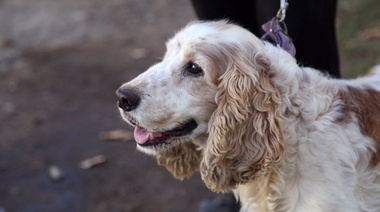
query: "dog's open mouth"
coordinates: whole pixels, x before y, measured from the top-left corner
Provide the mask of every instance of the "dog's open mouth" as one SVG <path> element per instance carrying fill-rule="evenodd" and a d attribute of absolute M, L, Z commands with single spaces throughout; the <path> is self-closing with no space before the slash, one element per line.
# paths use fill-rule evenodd
<path fill-rule="evenodd" d="M 166 143 L 170 138 L 182 137 L 192 132 L 198 125 L 195 120 L 190 120 L 190 121 L 183 123 L 180 124 L 175 128 L 171 130 L 162 132 L 152 132 L 145 129 L 137 125 L 135 128 L 134 132 L 134 136 L 137 143 L 141 146 L 153 146 Z"/>

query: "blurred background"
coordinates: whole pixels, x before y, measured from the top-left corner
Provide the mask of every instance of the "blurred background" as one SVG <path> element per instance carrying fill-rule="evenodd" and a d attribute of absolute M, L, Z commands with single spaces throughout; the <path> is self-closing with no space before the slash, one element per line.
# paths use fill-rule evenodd
<path fill-rule="evenodd" d="M 188 0 L 165 0 L 156 1 L 144 0 L 0 0 L 0 212 L 89 211 L 179 211 L 188 212 L 197 211 L 204 200 L 213 195 L 201 182 L 199 174 L 188 180 L 177 181 L 165 170 L 157 165 L 155 159 L 136 151 L 134 142 L 120 141 L 107 141 L 103 139 L 104 133 L 116 129 L 133 130 L 120 119 L 116 105 L 115 90 L 124 82 L 130 80 L 159 60 L 164 52 L 164 41 L 196 16 Z M 373 65 L 380 63 L 380 3 L 376 0 L 339 0 L 337 27 L 343 77 L 348 78 L 361 75 Z"/>

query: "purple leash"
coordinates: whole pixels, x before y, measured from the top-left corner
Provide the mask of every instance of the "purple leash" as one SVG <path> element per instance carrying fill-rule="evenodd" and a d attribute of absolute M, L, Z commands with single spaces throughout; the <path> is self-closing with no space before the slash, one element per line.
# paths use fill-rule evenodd
<path fill-rule="evenodd" d="M 281 0 L 281 6 L 276 16 L 262 26 L 262 27 L 265 32 L 265 33 L 261 38 L 261 40 L 270 42 L 271 43 L 276 46 L 280 47 L 286 51 L 294 57 L 296 53 L 296 50 L 291 38 L 288 36 L 287 32 L 287 28 L 284 22 L 286 11 L 288 4 L 286 0 Z"/>

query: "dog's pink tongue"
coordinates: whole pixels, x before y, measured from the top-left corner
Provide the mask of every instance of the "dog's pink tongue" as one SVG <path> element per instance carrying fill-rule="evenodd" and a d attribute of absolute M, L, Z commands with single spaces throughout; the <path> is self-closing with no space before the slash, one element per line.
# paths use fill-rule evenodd
<path fill-rule="evenodd" d="M 142 144 L 146 143 L 149 139 L 149 132 L 143 128 L 142 128 L 138 126 L 136 126 L 134 131 L 134 135 L 135 139 L 138 144 Z"/>
<path fill-rule="evenodd" d="M 152 139 L 159 137 L 162 137 L 162 133 L 149 132 L 149 131 L 139 126 L 136 126 L 134 131 L 134 135 L 135 139 L 138 144 L 143 144 L 147 142 Z"/>

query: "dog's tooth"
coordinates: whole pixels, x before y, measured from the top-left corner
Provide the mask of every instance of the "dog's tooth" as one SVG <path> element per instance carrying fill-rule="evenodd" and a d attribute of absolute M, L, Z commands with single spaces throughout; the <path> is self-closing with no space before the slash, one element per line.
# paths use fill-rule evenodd
<path fill-rule="evenodd" d="M 149 133 L 149 140 L 153 140 L 154 138 L 153 134 L 151 133 Z"/>

